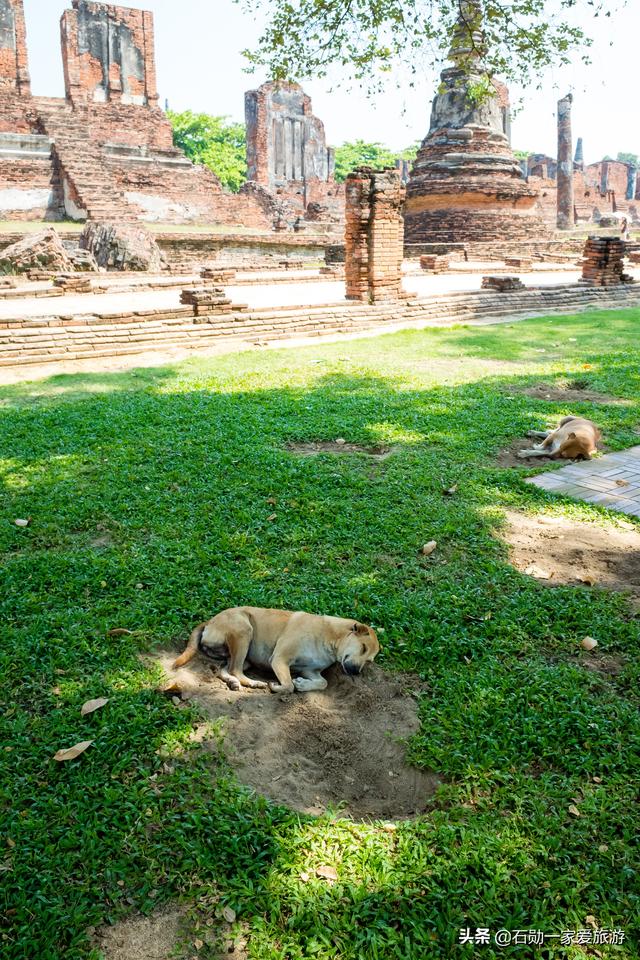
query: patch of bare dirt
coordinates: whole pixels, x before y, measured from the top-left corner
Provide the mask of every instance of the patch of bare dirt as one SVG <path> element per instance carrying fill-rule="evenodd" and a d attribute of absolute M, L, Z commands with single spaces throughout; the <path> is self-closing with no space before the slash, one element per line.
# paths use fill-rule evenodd
<path fill-rule="evenodd" d="M 384 460 L 393 453 L 393 448 L 379 445 L 367 446 L 347 442 L 331 441 L 318 441 L 316 442 L 293 442 L 286 444 L 286 451 L 302 456 L 309 456 L 324 453 L 340 454 L 361 453 L 378 460 Z"/>
<path fill-rule="evenodd" d="M 530 387 L 524 388 L 520 391 L 516 388 L 509 387 L 509 392 L 520 392 L 532 398 L 557 402 L 586 402 L 621 405 L 627 404 L 626 400 L 590 390 L 576 382 L 572 382 L 565 385 L 559 384 L 554 385 L 543 383 Z"/>
<path fill-rule="evenodd" d="M 242 928 L 234 937 L 230 926 L 223 921 L 212 927 L 192 929 L 193 923 L 186 919 L 186 908 L 172 906 L 149 916 L 136 916 L 112 925 L 99 928 L 93 938 L 93 945 L 98 948 L 105 960 L 192 960 L 200 949 L 206 944 L 216 957 L 231 960 L 247 960 L 246 937 Z"/>
<path fill-rule="evenodd" d="M 96 935 L 95 944 L 102 953 L 106 960 L 167 960 L 176 956 L 175 950 L 180 938 L 183 915 L 183 911 L 177 908 L 171 908 L 148 917 L 140 916 L 125 920 L 112 926 L 100 928 Z"/>
<path fill-rule="evenodd" d="M 534 438 L 525 436 L 516 439 L 506 447 L 500 450 L 495 459 L 495 463 L 499 466 L 505 468 L 518 467 L 530 469 L 537 464 L 541 466 L 546 465 L 551 461 L 551 457 L 538 457 L 520 458 L 518 454 L 521 450 L 530 449 L 542 442 L 541 438 Z M 597 445 L 598 449 L 602 453 L 609 452 L 609 447 L 600 440 Z M 562 458 L 555 461 L 565 466 L 578 461 Z"/>
<path fill-rule="evenodd" d="M 420 730 L 416 697 L 425 686 L 415 677 L 389 673 L 369 663 L 362 676 L 352 679 L 335 666 L 325 673 L 329 682 L 327 690 L 281 696 L 255 689 L 232 694 L 221 680 L 214 677 L 208 664 L 196 660 L 175 672 L 170 667 L 176 653 L 158 658 L 169 676 L 212 718 L 225 717 L 225 752 L 241 781 L 272 800 L 309 814 L 319 814 L 331 806 L 355 818 L 399 819 L 423 812 L 440 782 L 437 777 L 407 764 L 404 740 Z"/>
<path fill-rule="evenodd" d="M 640 604 L 640 534 L 632 526 L 610 525 L 605 526 L 558 516 L 531 516 L 515 511 L 509 511 L 502 535 L 510 549 L 510 560 L 517 569 L 534 577 L 547 585 L 580 585 L 628 593 L 635 607 Z"/>

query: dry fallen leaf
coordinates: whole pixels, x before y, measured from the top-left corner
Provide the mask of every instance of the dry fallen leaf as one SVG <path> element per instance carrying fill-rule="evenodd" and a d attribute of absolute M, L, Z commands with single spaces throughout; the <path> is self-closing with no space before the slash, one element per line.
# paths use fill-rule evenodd
<path fill-rule="evenodd" d="M 270 497 L 266 500 L 267 504 L 274 506 L 277 505 L 277 499 L 273 497 Z"/>
<path fill-rule="evenodd" d="M 234 910 L 226 905 L 222 911 L 223 918 L 229 923 L 235 922 L 236 918 L 236 914 Z"/>
<path fill-rule="evenodd" d="M 597 776 L 593 776 L 592 779 L 594 783 L 601 784 L 602 782 L 602 778 Z"/>
<path fill-rule="evenodd" d="M 321 866 L 316 869 L 316 875 L 320 876 L 324 878 L 333 882 L 337 880 L 337 872 L 334 867 L 328 866 Z"/>
<path fill-rule="evenodd" d="M 581 814 L 577 807 L 573 804 L 570 804 L 567 811 L 575 817 L 579 817 L 582 815 Z"/>
<path fill-rule="evenodd" d="M 336 444 L 341 445 L 345 444 L 346 442 L 347 441 L 343 438 L 336 438 Z"/>
<path fill-rule="evenodd" d="M 204 945 L 204 942 L 200 939 L 196 938 L 195 940 L 194 938 L 194 946 L 197 951 L 201 950 Z"/>
<path fill-rule="evenodd" d="M 58 750 L 53 759 L 59 762 L 62 762 L 72 760 L 76 758 L 86 751 L 89 746 L 93 744 L 93 740 L 79 742 L 70 748 Z"/>
<path fill-rule="evenodd" d="M 589 651 L 593 649 L 598 646 L 598 642 L 593 637 L 585 636 L 581 642 L 581 645 L 585 650 Z"/>
<path fill-rule="evenodd" d="M 267 517 L 267 521 L 272 521 L 276 520 L 277 516 L 277 515 L 275 512 Z"/>
<path fill-rule="evenodd" d="M 421 549 L 421 553 L 426 556 L 430 555 L 436 550 L 437 546 L 437 541 L 433 540 L 424 544 Z"/>
<path fill-rule="evenodd" d="M 629 486 L 629 482 L 628 480 L 620 479 L 616 479 L 615 484 L 620 487 L 624 487 Z"/>
<path fill-rule="evenodd" d="M 30 518 L 25 519 L 19 518 L 14 520 L 14 524 L 19 527 L 26 527 L 28 526 L 30 522 Z"/>
<path fill-rule="evenodd" d="M 452 496 L 453 495 L 457 492 L 458 488 L 458 483 L 454 484 L 450 487 L 443 490 L 443 494 L 448 496 Z"/>
<path fill-rule="evenodd" d="M 300 878 L 303 882 L 307 882 L 311 879 L 311 875 L 308 872 L 304 871 L 300 874 Z"/>
<path fill-rule="evenodd" d="M 84 703 L 81 709 L 81 715 L 85 716 L 94 712 L 106 705 L 109 701 L 109 698 L 99 698 L 90 700 Z"/>
<path fill-rule="evenodd" d="M 107 631 L 107 636 L 111 637 L 115 637 L 127 635 L 132 635 L 134 631 L 124 628 L 114 628 Z"/>

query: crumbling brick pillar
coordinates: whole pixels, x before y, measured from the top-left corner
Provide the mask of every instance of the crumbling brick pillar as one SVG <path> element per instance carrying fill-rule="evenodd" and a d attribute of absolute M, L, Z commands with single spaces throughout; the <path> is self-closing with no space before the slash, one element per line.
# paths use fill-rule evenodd
<path fill-rule="evenodd" d="M 22 95 L 30 96 L 30 82 L 26 41 L 26 31 L 23 4 L 23 0 L 0 0 L 0 89 L 9 89 Z"/>
<path fill-rule="evenodd" d="M 636 166 L 629 164 L 627 170 L 627 181 L 626 200 L 634 200 L 636 197 L 637 183 L 637 179 L 638 170 Z"/>
<path fill-rule="evenodd" d="M 158 99 L 155 62 L 153 13 L 146 11 L 83 0 L 72 0 L 72 10 L 65 11 L 61 20 L 62 49 L 66 96 L 74 103 L 85 101 L 103 102 L 114 101 L 131 104 L 156 106 Z"/>
<path fill-rule="evenodd" d="M 573 162 L 571 116 L 572 94 L 568 94 L 558 102 L 557 124 L 558 128 L 557 185 L 557 227 L 561 230 L 571 230 L 575 225 L 573 173 Z"/>
<path fill-rule="evenodd" d="M 401 295 L 404 225 L 402 210 L 406 192 L 397 169 L 389 168 L 382 171 L 375 171 L 367 167 L 360 167 L 346 178 L 345 249 L 346 298 L 366 302 L 396 301 Z"/>

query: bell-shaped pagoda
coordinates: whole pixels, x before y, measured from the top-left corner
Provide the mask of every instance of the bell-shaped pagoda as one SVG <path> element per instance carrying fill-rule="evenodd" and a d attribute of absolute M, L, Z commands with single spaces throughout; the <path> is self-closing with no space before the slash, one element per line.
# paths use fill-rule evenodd
<path fill-rule="evenodd" d="M 540 239 L 548 235 L 548 229 L 535 211 L 537 192 L 529 187 L 510 145 L 508 92 L 504 85 L 494 82 L 488 95 L 480 98 L 472 96 L 487 76 L 483 66 L 484 39 L 482 29 L 482 10 L 479 0 L 461 0 L 459 17 L 449 55 L 450 64 L 442 71 L 440 88 L 433 101 L 429 133 L 422 143 L 409 177 L 405 210 L 405 241 L 410 242 L 449 242 Z"/>

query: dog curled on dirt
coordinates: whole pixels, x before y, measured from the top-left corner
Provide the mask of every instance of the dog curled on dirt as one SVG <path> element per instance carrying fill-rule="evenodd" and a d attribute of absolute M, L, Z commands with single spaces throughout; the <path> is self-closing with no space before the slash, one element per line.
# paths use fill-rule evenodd
<path fill-rule="evenodd" d="M 327 683 L 321 672 L 335 663 L 340 663 L 345 673 L 352 676 L 360 674 L 365 664 L 374 659 L 380 649 L 378 639 L 373 628 L 353 619 L 311 614 L 304 612 L 242 606 L 224 610 L 205 623 L 199 624 L 192 632 L 184 653 L 174 661 L 174 668 L 182 667 L 200 652 L 218 665 L 217 674 L 231 690 L 239 691 L 241 687 L 268 688 L 275 693 L 305 692 L 326 689 Z M 278 681 L 268 683 L 249 678 L 243 673 L 247 664 L 272 669 Z"/>
<path fill-rule="evenodd" d="M 592 455 L 597 452 L 597 443 L 601 436 L 601 432 L 593 422 L 587 419 L 572 416 L 568 416 L 562 419 L 557 429 L 552 431 L 530 431 L 527 436 L 532 437 L 543 438 L 543 443 L 535 445 L 533 449 L 522 450 L 518 454 L 519 458 L 540 457 L 546 456 L 555 459 L 591 459 Z"/>

